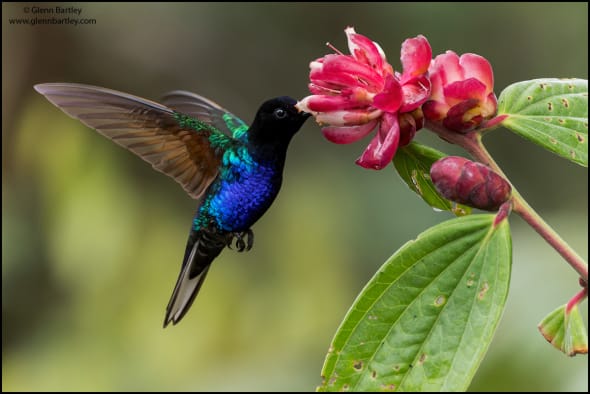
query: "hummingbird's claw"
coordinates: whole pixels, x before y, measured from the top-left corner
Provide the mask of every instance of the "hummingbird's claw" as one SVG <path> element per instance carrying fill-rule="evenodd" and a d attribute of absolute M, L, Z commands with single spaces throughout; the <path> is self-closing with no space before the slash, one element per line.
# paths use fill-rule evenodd
<path fill-rule="evenodd" d="M 247 251 L 251 250 L 254 240 L 254 235 L 252 229 L 247 230 L 242 232 L 235 232 L 230 234 L 227 245 L 230 249 L 233 249 L 232 244 L 234 244 L 235 239 L 235 247 L 236 251 L 241 252 Z"/>

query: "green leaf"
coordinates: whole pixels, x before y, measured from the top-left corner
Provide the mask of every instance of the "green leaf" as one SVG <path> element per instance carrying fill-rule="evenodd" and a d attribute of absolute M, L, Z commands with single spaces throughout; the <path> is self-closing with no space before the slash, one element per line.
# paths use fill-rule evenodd
<path fill-rule="evenodd" d="M 503 125 L 517 134 L 531 141 L 560 156 L 583 166 L 588 167 L 588 81 L 580 79 L 537 79 L 515 83 L 509 86 L 501 93 L 498 102 L 498 116 L 507 115 L 506 119 L 502 121 Z"/>
<path fill-rule="evenodd" d="M 318 391 L 461 391 L 467 388 L 488 347 L 503 311 L 508 291 L 511 267 L 511 238 L 507 219 L 494 224 L 495 216 L 490 214 L 459 217 L 440 224 L 422 233 L 416 240 L 408 242 L 386 262 L 364 288 L 345 317 L 332 342 L 322 370 L 323 382 Z"/>
<path fill-rule="evenodd" d="M 410 144 L 401 148 L 397 151 L 393 161 L 395 167 L 398 173 L 411 190 L 418 194 L 424 201 L 432 207 L 439 210 L 444 210 L 453 212 L 457 216 L 463 216 L 471 213 L 470 207 L 447 200 L 438 193 L 430 178 L 430 169 L 433 163 L 447 155 L 432 148 L 413 142 Z"/>
<path fill-rule="evenodd" d="M 576 305 L 572 307 L 569 313 L 566 313 L 566 305 L 562 305 L 544 318 L 538 326 L 539 330 L 548 342 L 568 356 L 572 357 L 578 354 L 588 354 L 588 342 L 585 325 Z"/>
<path fill-rule="evenodd" d="M 545 339 L 556 348 L 564 352 L 565 323 L 565 309 L 566 305 L 562 305 L 553 311 L 548 315 L 539 323 L 538 328 Z"/>

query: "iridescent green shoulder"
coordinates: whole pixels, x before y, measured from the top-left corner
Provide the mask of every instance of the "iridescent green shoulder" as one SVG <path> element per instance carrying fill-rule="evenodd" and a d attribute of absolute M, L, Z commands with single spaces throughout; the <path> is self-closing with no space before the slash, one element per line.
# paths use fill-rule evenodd
<path fill-rule="evenodd" d="M 197 131 L 201 131 L 213 134 L 217 133 L 222 134 L 221 131 L 216 128 L 210 124 L 202 121 L 195 118 L 175 111 L 174 113 L 174 117 L 178 123 L 180 127 L 187 129 L 191 129 Z"/>
<path fill-rule="evenodd" d="M 180 127 L 196 131 L 205 133 L 213 149 L 226 149 L 236 141 L 232 137 L 228 136 L 212 125 L 190 116 L 175 111 L 174 116 Z"/>
<path fill-rule="evenodd" d="M 247 133 L 249 126 L 243 121 L 232 113 L 226 112 L 222 117 L 228 129 L 232 132 L 233 138 L 243 141 L 247 139 Z"/>

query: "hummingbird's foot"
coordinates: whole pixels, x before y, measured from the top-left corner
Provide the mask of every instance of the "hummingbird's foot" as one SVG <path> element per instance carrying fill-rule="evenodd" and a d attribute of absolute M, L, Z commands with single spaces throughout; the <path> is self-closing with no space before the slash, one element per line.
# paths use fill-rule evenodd
<path fill-rule="evenodd" d="M 231 236 L 228 241 L 228 248 L 233 249 L 232 245 L 235 239 L 235 249 L 239 252 L 249 251 L 252 248 L 254 240 L 254 235 L 252 229 L 247 230 L 242 232 L 237 232 L 231 233 Z"/>

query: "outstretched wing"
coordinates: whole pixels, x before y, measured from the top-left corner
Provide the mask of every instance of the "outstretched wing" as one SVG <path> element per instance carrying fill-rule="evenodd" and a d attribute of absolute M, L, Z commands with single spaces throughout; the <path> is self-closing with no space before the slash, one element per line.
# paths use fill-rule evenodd
<path fill-rule="evenodd" d="M 168 107 L 155 102 L 113 90 L 81 84 L 63 83 L 48 83 L 35 85 L 35 89 L 68 115 L 79 120 L 115 142 L 131 151 L 149 163 L 157 170 L 175 179 L 191 197 L 198 199 L 205 191 L 217 175 L 223 152 L 219 147 L 232 140 L 209 123 L 207 118 L 192 119 Z"/>
<path fill-rule="evenodd" d="M 208 99 L 197 94 L 186 91 L 178 90 L 167 93 L 162 99 L 162 103 L 168 107 L 208 123 L 220 130 L 226 131 L 236 139 L 241 141 L 245 140 L 249 126 L 242 120 L 238 117 L 216 103 Z"/>

